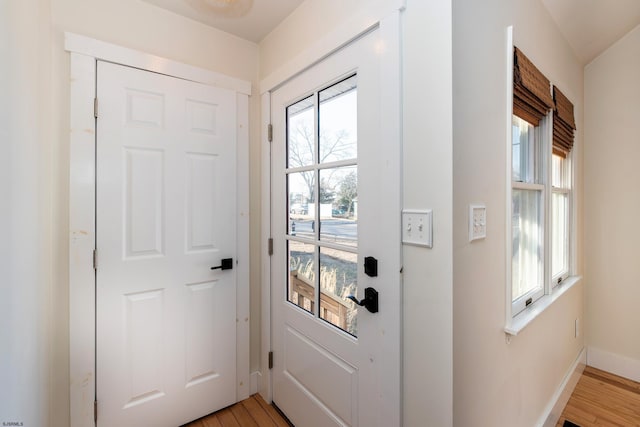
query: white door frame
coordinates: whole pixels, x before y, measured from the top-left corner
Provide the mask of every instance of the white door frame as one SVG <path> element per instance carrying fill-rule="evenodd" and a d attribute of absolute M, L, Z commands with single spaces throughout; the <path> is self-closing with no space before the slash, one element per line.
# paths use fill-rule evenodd
<path fill-rule="evenodd" d="M 401 98 L 402 79 L 401 66 L 401 13 L 405 7 L 405 0 L 385 0 L 373 2 L 370 8 L 346 22 L 261 81 L 260 85 L 262 112 L 261 124 L 263 147 L 268 147 L 262 151 L 262 256 L 261 275 L 262 286 L 261 305 L 261 361 L 262 373 L 259 389 L 261 395 L 267 402 L 272 403 L 272 374 L 269 368 L 269 354 L 272 349 L 271 296 L 271 258 L 268 254 L 271 235 L 271 150 L 268 127 L 271 122 L 271 93 L 289 80 L 338 50 L 354 41 L 374 28 L 378 27 L 382 38 L 387 42 L 384 46 L 388 60 L 381 63 L 381 98 L 385 99 L 382 115 L 386 119 L 383 128 L 384 138 L 389 139 L 395 138 L 401 140 L 402 136 Z M 384 348 L 393 349 L 385 352 L 382 366 L 400 366 L 399 372 L 386 372 L 381 381 L 385 389 L 384 396 L 398 396 L 398 402 L 381 401 L 382 411 L 389 425 L 402 425 L 402 300 L 397 300 L 391 309 L 398 318 L 398 323 L 401 327 L 400 342 L 383 343 Z M 390 161 L 397 164 L 397 171 L 401 180 L 401 152 L 390 154 Z M 402 204 L 401 195 L 397 203 L 398 218 Z"/>
<path fill-rule="evenodd" d="M 94 427 L 95 373 L 95 272 L 93 266 L 93 252 L 95 245 L 95 134 L 94 99 L 96 91 L 96 61 L 101 60 L 235 91 L 237 98 L 237 249 L 237 345 L 237 401 L 244 399 L 250 396 L 249 247 L 249 97 L 251 93 L 251 83 L 203 69 L 71 33 L 65 33 L 65 50 L 70 52 L 70 152 L 69 251 L 70 397 L 70 418 L 72 427 Z"/>

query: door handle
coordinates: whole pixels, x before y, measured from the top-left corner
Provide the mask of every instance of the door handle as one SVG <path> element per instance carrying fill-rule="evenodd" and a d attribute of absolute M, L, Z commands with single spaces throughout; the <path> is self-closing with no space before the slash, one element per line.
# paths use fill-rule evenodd
<path fill-rule="evenodd" d="M 211 270 L 221 269 L 222 270 L 231 270 L 233 267 L 233 259 L 231 258 L 226 258 L 221 260 L 221 265 L 215 267 L 211 267 Z"/>
<path fill-rule="evenodd" d="M 347 297 L 347 298 L 351 300 L 355 303 L 360 306 L 364 306 L 369 311 L 372 313 L 378 313 L 378 292 L 373 288 L 369 287 L 365 289 L 365 298 L 360 301 L 358 301 L 356 297 L 352 295 Z"/>

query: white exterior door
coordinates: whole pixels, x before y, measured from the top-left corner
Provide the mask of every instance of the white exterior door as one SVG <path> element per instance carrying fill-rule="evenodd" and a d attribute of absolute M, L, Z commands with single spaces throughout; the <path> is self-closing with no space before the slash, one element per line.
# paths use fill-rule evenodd
<path fill-rule="evenodd" d="M 96 219 L 98 264 L 96 280 L 96 396 L 98 403 L 98 426 L 177 426 L 234 403 L 236 398 L 236 270 L 211 270 L 225 258 L 236 259 L 236 97 L 234 92 L 109 63 L 98 62 L 97 79 L 99 114 L 97 121 Z"/>
<path fill-rule="evenodd" d="M 397 126 L 399 119 L 397 62 L 389 58 L 393 49 L 379 27 L 297 76 L 272 93 L 273 146 L 272 151 L 272 231 L 274 250 L 271 264 L 273 375 L 273 401 L 297 427 L 362 426 L 392 427 L 400 424 L 400 302 L 401 288 L 400 243 L 400 137 Z M 367 287 L 378 292 L 379 310 L 357 306 L 348 296 L 363 300 Z"/>

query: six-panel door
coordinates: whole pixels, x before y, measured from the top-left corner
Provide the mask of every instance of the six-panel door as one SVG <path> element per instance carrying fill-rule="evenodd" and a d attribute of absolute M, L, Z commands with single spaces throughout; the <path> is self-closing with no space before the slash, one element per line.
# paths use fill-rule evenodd
<path fill-rule="evenodd" d="M 100 61 L 97 74 L 99 107 L 97 123 L 97 204 L 96 208 L 98 265 L 97 274 L 97 322 L 96 345 L 97 398 L 99 402 L 98 426 L 177 426 L 234 403 L 236 396 L 236 305 L 235 270 L 210 270 L 224 258 L 236 258 L 235 194 L 236 160 L 236 100 L 234 92 Z"/>

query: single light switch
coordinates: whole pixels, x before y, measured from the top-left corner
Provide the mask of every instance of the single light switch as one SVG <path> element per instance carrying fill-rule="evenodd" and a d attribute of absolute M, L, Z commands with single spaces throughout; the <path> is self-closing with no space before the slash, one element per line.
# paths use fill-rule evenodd
<path fill-rule="evenodd" d="M 402 243 L 407 244 L 431 248 L 433 247 L 432 238 L 432 210 L 403 210 L 402 215 Z"/>
<path fill-rule="evenodd" d="M 469 214 L 469 241 L 471 242 L 475 240 L 482 239 L 486 237 L 486 206 L 478 204 L 473 204 L 475 205 L 470 205 Z"/>

